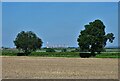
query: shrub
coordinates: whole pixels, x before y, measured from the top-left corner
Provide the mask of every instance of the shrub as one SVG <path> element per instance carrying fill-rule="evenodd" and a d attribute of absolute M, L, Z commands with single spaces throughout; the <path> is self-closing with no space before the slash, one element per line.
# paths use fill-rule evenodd
<path fill-rule="evenodd" d="M 68 49 L 64 48 L 63 47 L 62 52 L 67 52 L 67 50 Z"/>
<path fill-rule="evenodd" d="M 76 48 L 73 50 L 70 51 L 72 52 L 80 52 L 80 48 Z"/>
<path fill-rule="evenodd" d="M 46 52 L 54 52 L 56 51 L 52 48 L 48 48 L 47 47 Z"/>
<path fill-rule="evenodd" d="M 17 56 L 17 52 L 19 52 L 17 50 L 5 49 L 2 50 L 2 55 L 5 56 Z"/>
<path fill-rule="evenodd" d="M 79 57 L 79 53 L 77 52 L 72 53 L 74 52 L 33 52 L 29 55 L 32 56 L 37 56 L 50 57 Z"/>

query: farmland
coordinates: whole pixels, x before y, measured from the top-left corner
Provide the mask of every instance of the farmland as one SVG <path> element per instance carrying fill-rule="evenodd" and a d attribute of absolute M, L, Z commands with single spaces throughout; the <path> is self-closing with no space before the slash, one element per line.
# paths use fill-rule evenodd
<path fill-rule="evenodd" d="M 9 79 L 32 79 L 30 78 L 35 79 L 117 79 L 118 77 L 118 59 L 106 58 L 75 58 L 55 57 L 34 57 L 20 56 L 22 57 L 14 56 L 2 56 L 2 78 Z"/>
<path fill-rule="evenodd" d="M 6 50 L 2 50 L 3 57 L 2 55 L 2 78 L 5 79 L 43 79 L 117 79 L 118 77 L 118 56 L 119 52 L 117 51 L 115 52 L 111 51 L 103 52 L 95 57 L 87 58 L 80 58 L 79 53 L 80 52 L 69 52 L 71 51 L 65 52 L 51 52 L 53 53 L 47 52 L 33 52 L 28 56 L 17 56 L 18 50 L 14 49 L 4 49 Z"/>
<path fill-rule="evenodd" d="M 35 56 L 38 57 L 36 56 L 43 57 L 67 57 L 80 58 L 79 54 L 81 53 L 77 51 L 78 52 L 73 51 L 76 49 L 72 48 L 71 49 L 69 48 L 68 47 L 66 52 L 61 52 L 60 53 L 61 49 L 56 49 L 55 48 L 56 52 L 45 52 L 45 49 L 37 50 L 36 52 L 32 52 L 29 56 Z M 93 58 L 119 58 L 120 55 L 118 54 L 120 54 L 119 49 L 115 48 L 116 49 L 111 48 L 113 49 L 104 49 L 107 50 L 100 53 L 102 54 L 97 54 L 96 57 Z M 2 51 L 2 55 L 5 56 L 17 56 L 17 53 L 20 52 L 16 49 L 3 49 Z"/>

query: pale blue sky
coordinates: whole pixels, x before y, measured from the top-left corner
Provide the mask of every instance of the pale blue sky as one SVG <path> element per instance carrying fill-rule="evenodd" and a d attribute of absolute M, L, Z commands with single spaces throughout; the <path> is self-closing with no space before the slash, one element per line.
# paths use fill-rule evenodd
<path fill-rule="evenodd" d="M 119 2 L 119 0 L 2 0 L 2 2 Z"/>
<path fill-rule="evenodd" d="M 2 47 L 2 3 L 0 1 L 0 47 Z"/>
<path fill-rule="evenodd" d="M 92 3 L 94 2 L 89 3 L 77 2 L 78 3 L 68 2 L 45 2 L 46 3 L 40 2 L 24 2 L 22 3 L 18 2 L 19 3 L 12 2 L 4 3 L 6 2 L 2 3 L 2 27 L 2 41 L 3 46 L 8 47 L 14 47 L 14 45 L 13 41 L 18 33 L 18 32 L 25 31 L 32 31 L 36 33 L 38 37 L 39 37 L 44 41 L 43 46 L 46 46 L 46 42 L 49 42 L 49 44 L 66 44 L 70 46 L 78 47 L 77 43 L 77 39 L 80 31 L 84 29 L 84 25 L 85 25 L 90 22 L 96 20 L 94 19 L 99 19 L 103 21 L 106 27 L 106 31 L 107 33 L 111 32 L 114 33 L 115 37 L 115 39 L 113 43 L 108 43 L 107 46 L 118 46 L 118 3 L 116 2 L 110 2 L 112 3 L 107 2 L 99 3 L 101 2 Z"/>

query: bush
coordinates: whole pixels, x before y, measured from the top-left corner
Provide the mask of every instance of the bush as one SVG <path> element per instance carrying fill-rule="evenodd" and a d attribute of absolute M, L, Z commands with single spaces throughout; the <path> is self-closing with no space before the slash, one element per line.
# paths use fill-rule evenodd
<path fill-rule="evenodd" d="M 29 55 L 32 56 L 36 56 L 49 57 L 79 57 L 79 53 L 77 52 L 72 53 L 74 52 L 33 52 Z"/>
<path fill-rule="evenodd" d="M 48 48 L 47 47 L 46 52 L 54 52 L 56 51 L 52 48 Z"/>
<path fill-rule="evenodd" d="M 64 48 L 63 47 L 62 52 L 67 52 L 67 50 L 68 49 Z"/>
<path fill-rule="evenodd" d="M 17 54 L 16 53 L 12 53 L 2 52 L 2 56 L 17 56 Z"/>
<path fill-rule="evenodd" d="M 106 53 L 103 53 L 96 55 L 96 58 L 120 58 L 120 53 L 118 52 L 110 52 L 112 53 L 108 52 L 104 52 Z"/>
<path fill-rule="evenodd" d="M 71 52 L 80 52 L 80 49 L 78 48 L 73 49 L 75 50 L 71 50 Z"/>
<path fill-rule="evenodd" d="M 17 56 L 17 52 L 19 52 L 17 50 L 5 49 L 2 50 L 2 55 L 5 56 Z"/>

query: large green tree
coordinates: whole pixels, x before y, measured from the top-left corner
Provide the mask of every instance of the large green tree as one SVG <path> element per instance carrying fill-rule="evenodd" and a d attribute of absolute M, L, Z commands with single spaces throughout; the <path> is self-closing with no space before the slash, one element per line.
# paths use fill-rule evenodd
<path fill-rule="evenodd" d="M 39 37 L 35 36 L 37 35 L 31 31 L 26 31 L 28 32 L 23 31 L 19 33 L 18 34 L 15 40 L 14 39 L 14 43 L 17 49 L 20 49 L 27 55 L 33 51 L 35 51 L 37 49 L 41 48 L 43 42 L 42 41 Z"/>
<path fill-rule="evenodd" d="M 85 29 L 81 31 L 79 36 L 77 40 L 78 42 L 78 44 L 81 50 L 83 51 L 87 51 L 91 52 L 91 53 L 94 57 L 96 55 L 95 52 L 100 53 L 106 45 L 107 40 L 112 43 L 114 39 L 115 38 L 113 33 L 110 33 L 106 34 L 105 31 L 105 26 L 102 21 L 97 19 L 97 20 L 94 21 L 89 23 L 90 24 L 88 24 L 84 26 L 85 28 Z"/>

